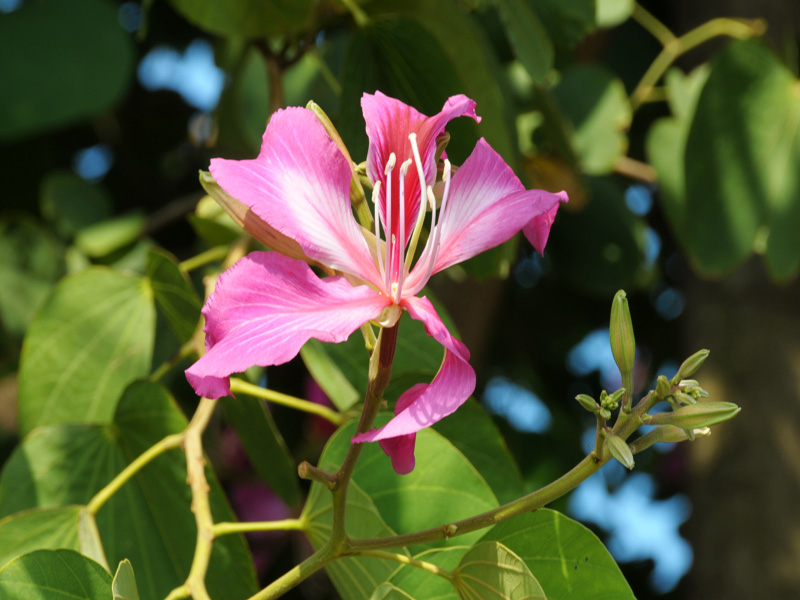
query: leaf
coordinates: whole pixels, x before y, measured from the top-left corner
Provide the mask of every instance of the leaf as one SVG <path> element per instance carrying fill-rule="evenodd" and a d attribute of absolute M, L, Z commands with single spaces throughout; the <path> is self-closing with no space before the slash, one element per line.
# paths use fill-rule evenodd
<path fill-rule="evenodd" d="M 261 0 L 257 3 L 250 0 L 227 0 L 221 3 L 216 0 L 171 0 L 170 4 L 189 21 L 203 30 L 218 35 L 251 38 L 299 33 L 305 25 L 309 25 L 315 3 L 311 0 Z"/>
<path fill-rule="evenodd" d="M 75 245 L 86 255 L 93 258 L 100 258 L 105 257 L 130 245 L 137 241 L 143 234 L 146 222 L 145 217 L 140 214 L 132 214 L 124 216 L 117 217 L 93 224 L 80 230 L 75 237 Z"/>
<path fill-rule="evenodd" d="M 387 525 L 398 533 L 407 533 L 441 525 L 495 508 L 499 504 L 487 483 L 474 467 L 448 440 L 430 428 L 417 433 L 415 452 L 416 468 L 408 475 L 398 475 L 392 468 L 389 460 L 377 443 L 366 443 L 353 474 L 353 480 L 369 496 Z M 335 470 L 341 465 L 355 431 L 356 422 L 343 425 L 330 439 L 319 461 L 320 467 L 327 470 Z M 478 531 L 451 539 L 411 547 L 412 554 L 431 547 L 469 544 L 481 535 Z M 376 421 L 376 427 L 386 423 L 392 416 L 383 412 Z"/>
<path fill-rule="evenodd" d="M 108 193 L 101 187 L 91 183 L 68 171 L 55 171 L 48 174 L 41 184 L 40 199 L 41 214 L 48 220 L 62 237 L 70 239 L 81 229 L 109 218 L 112 213 L 112 204 Z"/>
<path fill-rule="evenodd" d="M 521 558 L 502 544 L 495 541 L 481 541 L 465 554 L 455 574 L 454 584 L 461 598 L 480 600 L 532 600 L 537 599 L 546 600 L 544 592 L 536 579 Z"/>
<path fill-rule="evenodd" d="M 210 246 L 228 245 L 242 235 L 242 230 L 212 197 L 207 195 L 202 198 L 198 203 L 194 214 L 187 215 L 188 220 L 197 235 Z"/>
<path fill-rule="evenodd" d="M 396 596 L 400 598 L 410 597 L 416 600 L 458 600 L 458 594 L 452 584 L 446 579 L 419 568 L 410 565 L 406 565 L 395 571 L 389 582 L 390 588 L 406 596 Z M 434 564 L 443 569 L 451 571 L 456 569 L 465 553 L 469 550 L 470 546 L 451 546 L 444 548 L 438 548 L 425 551 L 414 556 L 415 559 L 422 560 Z M 373 599 L 375 600 L 380 597 L 377 589 Z M 387 594 L 386 598 L 395 598 Z"/>
<path fill-rule="evenodd" d="M 335 561 L 325 568 L 340 594 L 349 600 L 369 599 L 372 591 L 394 571 L 395 565 L 389 561 L 363 557 L 352 557 Z M 360 488 L 357 483 L 351 481 L 348 491 L 346 511 L 347 534 L 356 538 L 379 537 L 394 535 L 394 531 L 384 522 L 370 498 Z M 301 516 L 309 525 L 306 533 L 311 544 L 318 549 L 326 543 L 330 535 L 332 524 L 332 509 L 330 492 L 320 484 L 314 483 Z"/>
<path fill-rule="evenodd" d="M 81 506 L 61 506 L 63 507 L 41 509 L 35 508 L 16 513 L 0 520 L 0 568 L 13 559 L 35 550 L 60 548 L 78 551 L 80 547 L 78 536 L 78 524 L 81 510 Z"/>
<path fill-rule="evenodd" d="M 596 22 L 599 27 L 612 27 L 620 24 L 627 20 L 633 13 L 635 6 L 635 0 L 595 0 L 596 4 Z"/>
<path fill-rule="evenodd" d="M 614 560 L 597 537 L 584 526 L 558 512 L 547 509 L 541 509 L 533 513 L 528 513 L 501 523 L 492 528 L 480 541 L 498 541 L 520 557 L 536 577 L 549 600 L 598 600 L 612 598 L 616 600 L 634 599 L 633 594 Z"/>
<path fill-rule="evenodd" d="M 476 400 L 470 399 L 452 415 L 435 424 L 433 428 L 451 442 L 476 468 L 490 486 L 501 504 L 511 501 L 523 495 L 524 490 L 521 473 L 502 436 L 491 418 Z"/>
<path fill-rule="evenodd" d="M 242 444 L 258 476 L 290 506 L 298 506 L 300 501 L 300 490 L 295 461 L 291 456 L 283 438 L 263 402 L 258 399 L 243 395 L 241 398 L 229 397 L 223 401 L 224 412 L 236 429 Z"/>
<path fill-rule="evenodd" d="M 595 0 L 538 0 L 530 4 L 531 8 L 537 13 L 545 29 L 556 45 L 567 48 L 572 48 L 595 28 L 596 12 Z"/>
<path fill-rule="evenodd" d="M 554 51 L 552 42 L 532 6 L 525 0 L 498 0 L 497 3 L 507 36 L 516 56 L 536 83 L 541 83 L 549 73 L 553 65 Z"/>
<path fill-rule="evenodd" d="M 0 596 L 5 600 L 30 600 L 39 598 L 49 600 L 98 600 L 111 598 L 111 575 L 100 565 L 76 552 L 63 550 L 38 550 L 20 557 L 0 569 Z"/>
<path fill-rule="evenodd" d="M 566 69 L 553 93 L 562 109 L 573 125 L 572 144 L 584 172 L 597 175 L 612 172 L 616 161 L 627 153 L 628 141 L 625 132 L 631 123 L 632 112 L 623 83 L 610 72 L 601 67 L 592 65 L 578 65 Z"/>
<path fill-rule="evenodd" d="M 125 559 L 119 563 L 117 570 L 112 582 L 113 600 L 139 600 L 139 596 L 134 574 L 133 568 L 129 560 Z"/>
<path fill-rule="evenodd" d="M 134 62 L 131 39 L 119 24 L 115 4 L 100 0 L 74 0 L 67 3 L 57 0 L 42 0 L 26 3 L 17 10 L 0 18 L 0 55 L 15 59 L 0 61 L 0 79 L 3 83 L 3 92 L 0 96 L 0 140 L 11 141 L 83 120 L 113 107 L 122 96 L 129 82 Z"/>
<path fill-rule="evenodd" d="M 187 342 L 193 335 L 199 322 L 202 302 L 195 289 L 186 276 L 180 269 L 174 257 L 162 249 L 152 247 L 147 254 L 147 276 L 157 304 L 172 329 L 176 334 L 181 342 Z"/>
<path fill-rule="evenodd" d="M 311 375 L 339 411 L 345 411 L 357 404 L 361 398 L 359 391 L 350 383 L 340 368 L 332 358 L 325 345 L 317 340 L 312 339 L 301 348 L 300 355 Z"/>
<path fill-rule="evenodd" d="M 53 425 L 38 428 L 27 436 L 11 456 L 0 475 L 0 515 L 6 515 L 37 506 L 48 507 L 71 504 L 84 505 L 117 474 L 150 447 L 168 435 L 185 430 L 186 420 L 167 391 L 159 385 L 137 381 L 128 388 L 119 403 L 112 423 L 108 425 Z M 155 459 L 109 499 L 96 515 L 97 526 L 109 563 L 113 565 L 126 558 L 136 565 L 142 598 L 161 598 L 184 581 L 188 574 L 194 551 L 196 527 L 191 510 L 191 494 L 186 482 L 185 455 L 176 449 Z M 249 597 L 257 590 L 251 559 L 242 535 L 227 535 L 215 541 L 207 581 L 210 594 L 215 598 L 238 599 Z M 231 521 L 235 519 L 212 472 L 207 469 L 212 512 L 216 521 Z"/>
<path fill-rule="evenodd" d="M 39 425 L 66 422 L 108 423 L 111 419 L 119 396 L 129 382 L 148 373 L 151 361 L 155 318 L 151 290 L 142 278 L 128 276 L 107 268 L 96 267 L 63 279 L 31 323 L 23 347 L 19 376 L 19 408 L 20 428 L 23 435 Z"/>

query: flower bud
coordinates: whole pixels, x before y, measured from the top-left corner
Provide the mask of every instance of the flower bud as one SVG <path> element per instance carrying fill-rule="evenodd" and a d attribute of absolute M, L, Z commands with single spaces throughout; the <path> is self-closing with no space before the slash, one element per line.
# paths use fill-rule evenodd
<path fill-rule="evenodd" d="M 597 412 L 599 406 L 595 400 L 589 396 L 585 394 L 578 394 L 575 398 L 581 405 L 584 408 L 588 411 L 593 413 Z"/>
<path fill-rule="evenodd" d="M 676 391 L 673 396 L 679 404 L 684 405 L 692 405 L 697 403 L 697 400 L 690 395 L 682 391 Z"/>
<path fill-rule="evenodd" d="M 669 381 L 665 375 L 659 375 L 657 379 L 656 391 L 656 395 L 661 401 L 672 395 L 672 387 Z"/>
<path fill-rule="evenodd" d="M 608 408 L 613 410 L 617 408 L 620 400 L 622 399 L 626 391 L 626 388 L 620 388 L 608 397 Z"/>
<path fill-rule="evenodd" d="M 678 443 L 692 439 L 696 436 L 701 437 L 707 436 L 711 433 L 709 428 L 704 428 L 692 430 L 686 430 L 673 425 L 663 425 L 655 428 L 646 434 L 637 439 L 629 445 L 633 454 L 638 453 L 659 442 L 670 443 Z"/>
<path fill-rule="evenodd" d="M 675 384 L 682 380 L 687 378 L 694 374 L 702 365 L 710 353 L 708 349 L 704 349 L 696 352 L 683 362 L 673 380 Z"/>
<path fill-rule="evenodd" d="M 632 323 L 626 293 L 620 289 L 615 295 L 612 305 L 610 317 L 610 344 L 614 359 L 620 371 L 623 375 L 632 373 L 634 367 L 635 351 L 635 341 Z"/>
<path fill-rule="evenodd" d="M 739 413 L 741 408 L 735 404 L 727 402 L 704 402 L 687 406 L 683 406 L 672 412 L 659 413 L 645 417 L 645 423 L 651 425 L 674 425 L 686 429 L 699 429 L 729 420 Z"/>
<path fill-rule="evenodd" d="M 605 434 L 605 444 L 612 456 L 627 468 L 631 470 L 634 466 L 634 461 L 632 452 L 626 442 L 621 438 L 611 433 L 607 432 Z"/>

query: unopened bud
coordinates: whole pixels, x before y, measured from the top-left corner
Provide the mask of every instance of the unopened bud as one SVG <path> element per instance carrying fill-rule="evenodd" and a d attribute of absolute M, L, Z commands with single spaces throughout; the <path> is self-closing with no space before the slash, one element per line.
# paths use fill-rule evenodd
<path fill-rule="evenodd" d="M 612 409 L 616 409 L 620 401 L 626 392 L 625 388 L 620 388 L 608 397 L 608 407 Z"/>
<path fill-rule="evenodd" d="M 631 470 L 634 466 L 634 462 L 633 455 L 630 448 L 623 439 L 611 433 L 607 432 L 605 434 L 605 444 L 612 456 L 627 468 Z"/>
<path fill-rule="evenodd" d="M 704 349 L 696 352 L 683 362 L 673 380 L 676 385 L 680 380 L 688 378 L 696 372 L 703 364 L 710 353 L 708 349 Z"/>
<path fill-rule="evenodd" d="M 645 423 L 652 425 L 674 425 L 686 429 L 699 429 L 711 426 L 729 420 L 739 413 L 741 408 L 735 404 L 727 402 L 705 402 L 683 406 L 672 412 L 659 413 L 645 417 Z"/>
<path fill-rule="evenodd" d="M 612 305 L 610 317 L 610 344 L 614 359 L 622 375 L 632 373 L 634 367 L 635 351 L 635 341 L 632 323 L 626 293 L 620 289 L 615 295 Z"/>
<path fill-rule="evenodd" d="M 635 454 L 640 452 L 659 442 L 670 443 L 677 443 L 693 439 L 695 437 L 703 437 L 710 434 L 710 428 L 705 428 L 690 430 L 686 430 L 673 425 L 663 425 L 654 428 L 651 431 L 637 439 L 629 445 L 631 451 Z"/>
<path fill-rule="evenodd" d="M 586 394 L 578 394 L 575 399 L 580 403 L 583 408 L 590 412 L 595 413 L 599 408 L 599 406 L 595 400 Z"/>
<path fill-rule="evenodd" d="M 670 396 L 672 392 L 672 387 L 667 377 L 663 375 L 659 375 L 657 379 L 656 392 L 657 397 L 661 400 L 663 400 Z"/>
<path fill-rule="evenodd" d="M 681 391 L 676 391 L 673 396 L 680 404 L 685 405 L 692 405 L 697 403 L 696 399 L 690 395 Z"/>

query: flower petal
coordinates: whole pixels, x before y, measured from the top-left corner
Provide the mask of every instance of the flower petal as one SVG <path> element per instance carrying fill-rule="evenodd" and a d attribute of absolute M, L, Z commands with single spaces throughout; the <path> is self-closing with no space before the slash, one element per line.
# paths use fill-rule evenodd
<path fill-rule="evenodd" d="M 464 95 L 451 96 L 445 103 L 441 112 L 431 117 L 427 117 L 399 100 L 387 96 L 378 91 L 374 95 L 364 94 L 361 102 L 369 143 L 367 162 L 367 174 L 371 181 L 381 181 L 380 201 L 381 217 L 386 224 L 385 208 L 387 183 L 384 168 L 392 153 L 396 154 L 397 166 L 393 172 L 391 183 L 394 197 L 399 193 L 399 167 L 404 161 L 413 156 L 408 136 L 412 133 L 416 133 L 426 184 L 432 184 L 436 174 L 435 156 L 437 135 L 441 134 L 449 121 L 460 116 L 468 116 L 480 123 L 480 119 L 475 112 L 475 102 Z M 413 225 L 419 208 L 420 188 L 417 171 L 412 166 L 407 173 L 405 184 L 406 222 Z M 393 201 L 392 228 L 395 235 L 399 219 L 399 204 Z M 410 237 L 412 226 L 407 226 L 406 238 Z"/>
<path fill-rule="evenodd" d="M 365 241 L 354 219 L 349 196 L 351 175 L 349 164 L 310 110 L 294 107 L 274 113 L 264 135 L 261 151 L 257 159 L 240 161 L 220 159 L 212 159 L 210 170 L 217 183 L 231 196 L 250 208 L 254 214 L 280 233 L 297 241 L 307 256 L 335 270 L 350 273 L 370 282 L 379 282 L 380 278 Z"/>
<path fill-rule="evenodd" d="M 555 204 L 550 210 L 536 217 L 523 228 L 524 235 L 539 253 L 543 254 L 549 236 L 550 230 L 561 202 L 567 203 L 569 200 L 566 192 L 563 191 L 556 194 L 559 198 L 560 202 Z"/>
<path fill-rule="evenodd" d="M 474 371 L 468 362 L 469 352 L 463 343 L 453 338 L 440 319 L 433 306 L 427 298 L 412 297 L 404 300 L 403 305 L 412 317 L 424 323 L 427 333 L 445 346 L 444 358 L 438 373 L 430 384 L 422 384 L 412 387 L 399 398 L 397 404 L 400 409 L 392 420 L 383 427 L 354 436 L 353 441 L 359 443 L 407 436 L 433 424 L 452 413 L 467 400 L 474 390 L 476 380 Z M 398 458 L 402 464 L 407 464 L 408 448 L 399 443 L 399 448 L 395 450 L 405 455 Z"/>
<path fill-rule="evenodd" d="M 199 395 L 212 398 L 229 394 L 229 375 L 256 365 L 264 366 L 281 364 L 295 357 L 310 337 L 326 342 L 342 342 L 363 323 L 376 318 L 391 301 L 367 286 L 354 287 L 342 276 L 321 279 L 303 262 L 283 256 L 275 252 L 254 252 L 240 260 L 220 277 L 215 291 L 208 300 L 204 308 L 207 353 L 186 371 L 187 379 Z"/>
<path fill-rule="evenodd" d="M 473 152 L 453 176 L 447 206 L 441 222 L 439 253 L 433 269 L 434 273 L 465 260 L 505 242 L 538 216 L 551 211 L 565 195 L 551 193 L 541 190 L 526 190 L 511 169 L 482 137 L 478 142 Z M 406 284 L 413 289 L 419 289 L 425 284 L 416 268 Z"/>

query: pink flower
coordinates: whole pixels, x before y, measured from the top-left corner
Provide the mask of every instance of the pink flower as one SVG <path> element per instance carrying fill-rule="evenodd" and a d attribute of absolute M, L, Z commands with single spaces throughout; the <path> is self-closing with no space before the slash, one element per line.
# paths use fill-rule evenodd
<path fill-rule="evenodd" d="M 229 394 L 229 375 L 256 365 L 277 365 L 292 359 L 311 337 L 326 342 L 340 342 L 369 320 L 392 325 L 404 311 L 424 324 L 427 333 L 444 346 L 444 359 L 432 383 L 415 385 L 398 399 L 394 418 L 383 427 L 355 436 L 353 442 L 379 441 L 399 474 L 413 470 L 415 433 L 454 412 L 474 392 L 475 376 L 466 346 L 449 333 L 428 298 L 417 296 L 433 274 L 504 242 L 522 229 L 536 248 L 542 251 L 560 201 L 567 201 L 566 193 L 553 194 L 538 190 L 527 191 L 510 169 L 484 139 L 479 140 L 472 154 L 455 173 L 445 158 L 441 199 L 435 199 L 432 188 L 437 178 L 436 140 L 450 120 L 461 115 L 477 118 L 473 101 L 462 95 L 451 97 L 438 115 L 427 117 L 399 101 L 377 92 L 361 99 L 370 144 L 366 172 L 374 184 L 375 231 L 366 231 L 354 219 L 350 198 L 350 164 L 309 109 L 290 108 L 274 113 L 265 133 L 260 155 L 251 161 L 212 159 L 210 171 L 219 185 L 278 233 L 296 241 L 306 258 L 341 274 L 320 279 L 304 261 L 274 252 L 253 252 L 224 273 L 204 308 L 207 353 L 185 372 L 198 395 L 214 398 Z M 416 254 L 419 233 L 428 208 L 431 214 L 426 245 Z"/>

